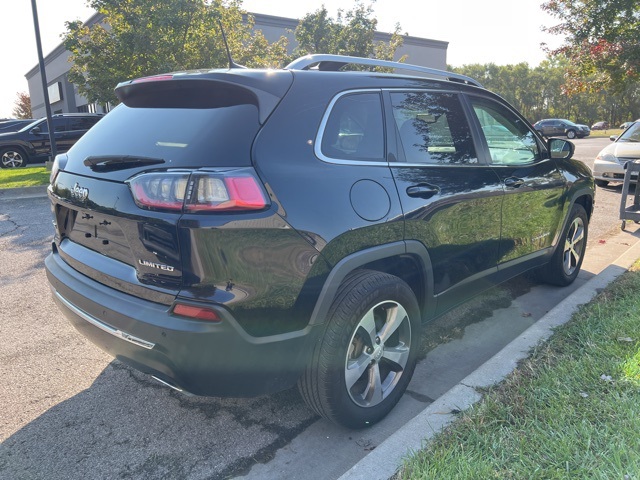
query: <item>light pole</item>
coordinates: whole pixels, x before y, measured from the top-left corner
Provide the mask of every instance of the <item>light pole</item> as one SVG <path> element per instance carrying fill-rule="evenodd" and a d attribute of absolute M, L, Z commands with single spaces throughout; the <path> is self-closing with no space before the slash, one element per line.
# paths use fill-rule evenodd
<path fill-rule="evenodd" d="M 51 160 L 53 160 L 57 154 L 54 129 L 53 127 L 51 109 L 49 101 L 48 89 L 44 61 L 42 50 L 39 25 L 37 11 L 36 0 L 31 0 L 37 49 L 38 52 L 39 68 L 41 76 L 44 98 L 49 137 L 51 146 Z"/>

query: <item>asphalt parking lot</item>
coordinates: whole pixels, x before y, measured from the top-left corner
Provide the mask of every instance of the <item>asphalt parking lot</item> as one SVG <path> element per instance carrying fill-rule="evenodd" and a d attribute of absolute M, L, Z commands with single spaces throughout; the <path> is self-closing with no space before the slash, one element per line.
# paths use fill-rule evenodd
<path fill-rule="evenodd" d="M 425 332 L 424 357 L 403 400 L 387 419 L 368 430 L 350 431 L 320 420 L 308 410 L 295 390 L 252 399 L 229 399 L 188 397 L 168 389 L 112 359 L 84 339 L 68 324 L 51 300 L 42 263 L 49 250 L 52 230 L 48 200 L 41 195 L 23 199 L 4 196 L 0 203 L 0 319 L 0 374 L 2 379 L 0 425 L 0 477 L 8 479 L 163 478 L 277 478 L 336 479 L 381 444 L 398 429 L 544 315 L 572 291 L 581 286 L 637 238 L 631 232 L 627 238 L 611 235 L 620 228 L 617 216 L 620 199 L 619 188 L 599 189 L 597 196 L 598 225 L 592 228 L 587 257 L 599 258 L 592 266 L 587 265 L 574 285 L 564 290 L 535 284 L 524 277 L 439 320 Z M 598 149 L 596 139 L 577 140 L 577 145 Z"/>

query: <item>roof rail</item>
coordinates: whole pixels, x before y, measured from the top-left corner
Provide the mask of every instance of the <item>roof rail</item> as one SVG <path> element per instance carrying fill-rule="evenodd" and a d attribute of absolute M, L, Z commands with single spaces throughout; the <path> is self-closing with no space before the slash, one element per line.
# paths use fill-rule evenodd
<path fill-rule="evenodd" d="M 398 70 L 403 70 L 416 71 L 440 78 L 444 78 L 451 81 L 456 81 L 484 88 L 481 84 L 471 77 L 442 70 L 426 67 L 398 62 L 368 58 L 327 54 L 313 54 L 298 58 L 284 68 L 294 70 L 308 70 L 316 65 L 319 70 L 326 71 L 337 71 L 342 67 L 349 64 L 378 67 L 392 68 Z"/>

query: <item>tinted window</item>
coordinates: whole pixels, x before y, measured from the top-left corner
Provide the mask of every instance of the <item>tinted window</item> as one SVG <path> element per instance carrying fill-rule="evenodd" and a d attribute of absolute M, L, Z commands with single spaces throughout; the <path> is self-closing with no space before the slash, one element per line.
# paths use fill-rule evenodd
<path fill-rule="evenodd" d="M 417 92 L 413 93 L 390 93 L 393 109 L 393 114 L 401 146 L 404 151 L 405 161 L 409 163 L 428 164 L 472 164 L 477 163 L 477 157 L 473 144 L 467 120 L 457 95 L 448 93 L 438 93 Z"/>
<path fill-rule="evenodd" d="M 183 167 L 251 165 L 250 148 L 259 126 L 258 119 L 258 108 L 254 105 L 245 104 L 216 108 L 133 108 L 121 104 L 102 119 L 77 142 L 70 153 L 70 162 L 81 161 L 90 156 L 127 155 L 164 159 L 166 167 Z"/>
<path fill-rule="evenodd" d="M 64 118 L 53 118 L 52 120 L 54 128 L 54 132 L 62 132 L 68 130 L 67 126 L 67 120 Z M 38 125 L 41 133 L 48 133 L 49 131 L 48 127 L 48 123 L 45 121 Z"/>
<path fill-rule="evenodd" d="M 327 120 L 322 136 L 321 151 L 324 156 L 337 159 L 369 160 L 384 161 L 384 134 L 382 110 L 380 96 L 376 93 L 357 93 L 342 96 L 335 103 Z"/>
<path fill-rule="evenodd" d="M 486 99 L 471 97 L 473 108 L 479 122 L 488 146 L 492 163 L 509 165 L 514 164 L 525 164 L 540 159 L 540 149 L 535 136 L 525 123 L 510 110 L 499 104 Z"/>
<path fill-rule="evenodd" d="M 76 130 L 87 130 L 93 126 L 101 117 L 72 117 L 68 119 L 70 124 L 69 130 L 75 131 Z"/>

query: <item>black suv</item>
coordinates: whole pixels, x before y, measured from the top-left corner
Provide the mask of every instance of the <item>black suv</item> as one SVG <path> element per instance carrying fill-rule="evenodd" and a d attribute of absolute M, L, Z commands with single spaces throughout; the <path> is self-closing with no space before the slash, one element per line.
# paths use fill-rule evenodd
<path fill-rule="evenodd" d="M 46 160 L 51 154 L 51 143 L 46 118 L 42 118 L 31 123 L 14 132 L 6 133 L 0 131 L 0 167 L 5 168 L 25 167 L 29 162 Z M 102 118 L 103 114 L 57 114 L 52 117 L 56 147 L 59 152 L 64 152 L 70 149 L 80 137 Z"/>
<path fill-rule="evenodd" d="M 169 74 L 121 83 L 115 90 L 121 103 L 64 155 L 56 157 L 49 190 L 55 222 L 53 250 L 46 260 L 46 270 L 56 303 L 79 331 L 116 358 L 174 388 L 205 396 L 252 396 L 297 386 L 310 407 L 329 420 L 351 427 L 364 427 L 386 416 L 403 394 L 416 364 L 421 326 L 477 293 L 529 270 L 537 269 L 541 278 L 558 285 L 571 284 L 581 268 L 594 201 L 594 182 L 588 167 L 570 159 L 574 145 L 558 138 L 547 142 L 508 104 L 467 77 L 421 67 L 376 60 L 316 54 L 299 59 L 282 70 L 231 69 Z M 344 70 L 350 64 L 416 71 L 423 76 Z"/>

